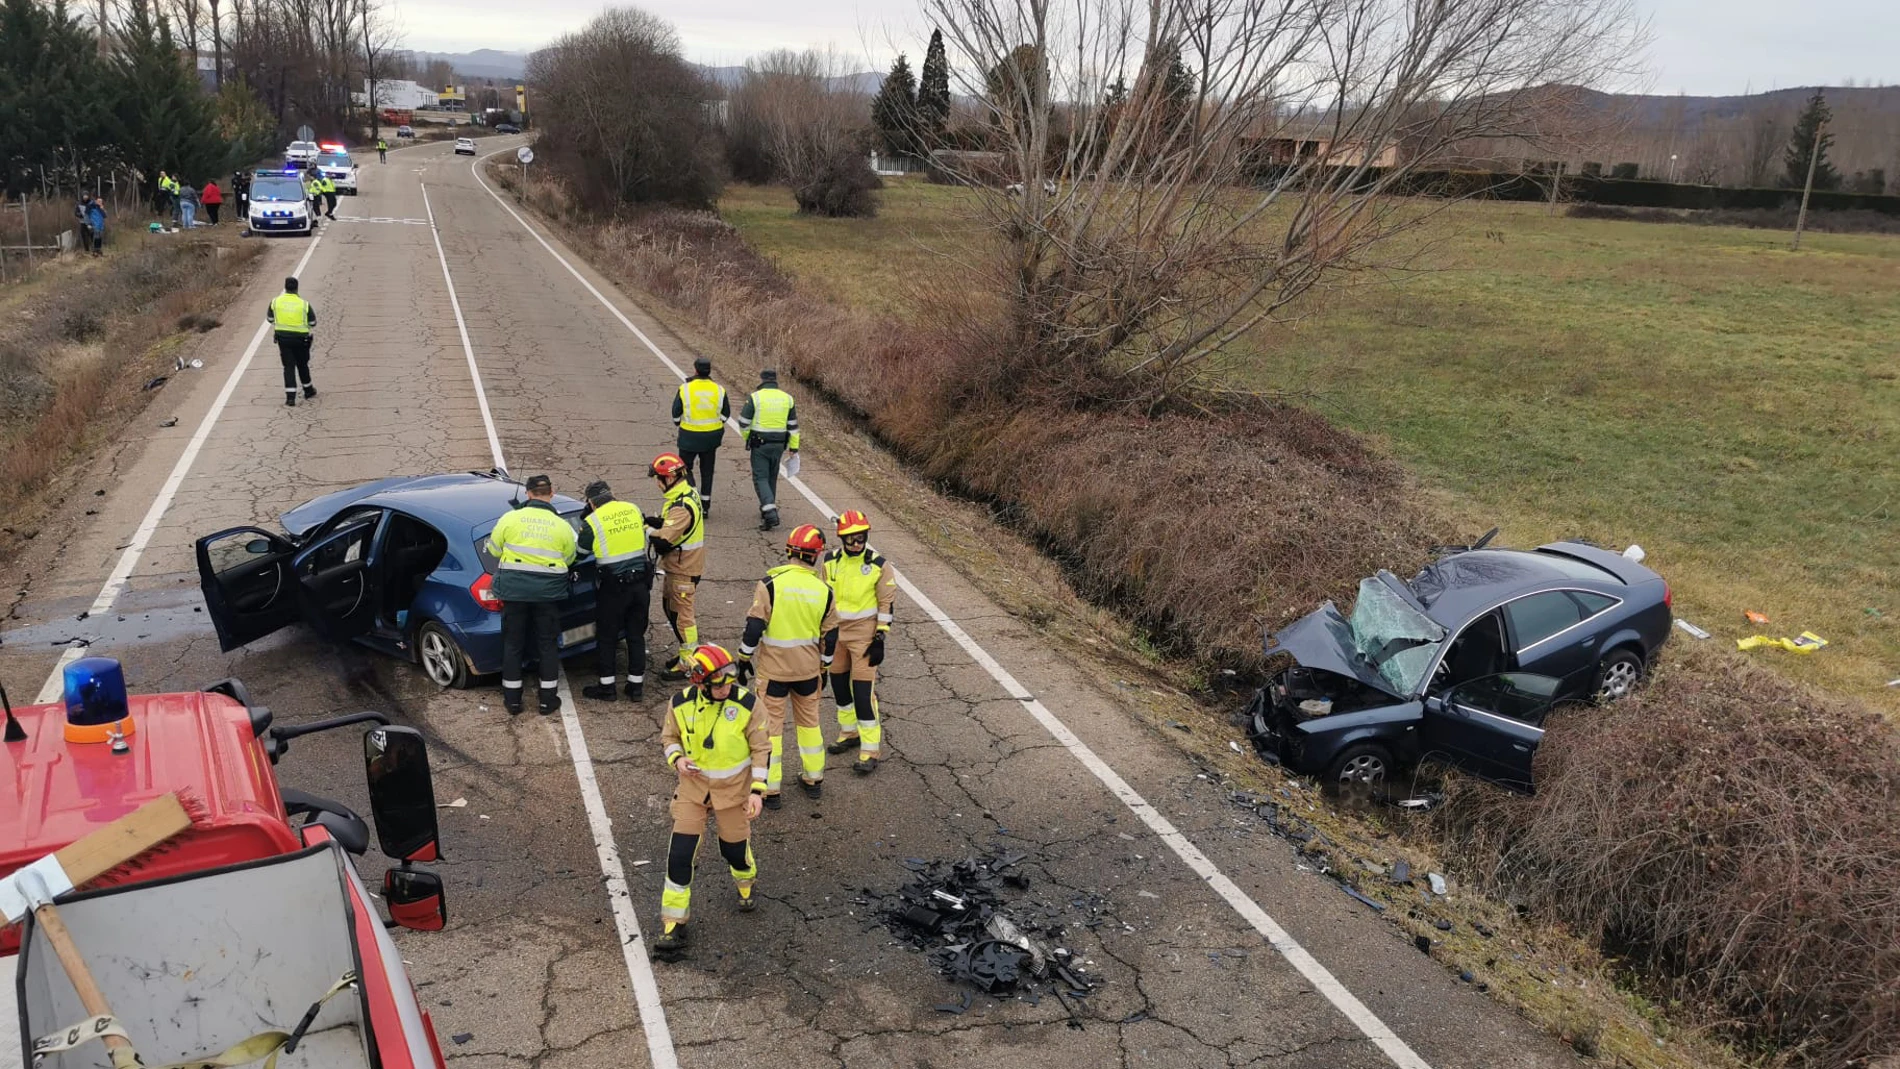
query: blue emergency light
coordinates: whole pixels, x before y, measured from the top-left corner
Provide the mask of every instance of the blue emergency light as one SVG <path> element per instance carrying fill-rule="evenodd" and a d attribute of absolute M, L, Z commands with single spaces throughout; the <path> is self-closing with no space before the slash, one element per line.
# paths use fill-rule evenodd
<path fill-rule="evenodd" d="M 128 696 L 121 664 L 115 658 L 89 657 L 75 661 L 64 669 L 64 703 L 66 707 L 66 737 L 68 742 L 106 742 L 133 732 L 133 723 L 129 715 Z"/>

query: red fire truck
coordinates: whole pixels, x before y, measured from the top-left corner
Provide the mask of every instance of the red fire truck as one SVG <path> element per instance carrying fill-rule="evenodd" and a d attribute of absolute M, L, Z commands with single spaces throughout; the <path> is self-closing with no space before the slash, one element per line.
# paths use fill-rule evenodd
<path fill-rule="evenodd" d="M 441 878 L 414 865 L 438 859 L 436 808 L 426 746 L 420 733 L 371 711 L 283 726 L 233 678 L 195 692 L 126 697 L 119 681 L 116 707 L 109 692 L 119 666 L 106 658 L 86 658 L 67 667 L 66 702 L 9 709 L 0 768 L 0 879 L 171 791 L 192 797 L 194 825 L 158 851 L 58 899 L 58 912 L 125 1031 L 147 1066 L 200 1060 L 232 1066 L 268 1058 L 280 1068 L 348 1066 L 378 1069 L 443 1069 L 441 1048 L 386 928 L 441 929 L 447 921 Z M 31 917 L 0 932 L 0 1028 L 0 1068 L 78 1069 L 104 1064 L 104 1051 L 95 1043 L 57 1050 L 60 1037 L 89 1016 Z M 299 736 L 361 725 L 372 817 L 382 851 L 400 864 L 385 873 L 379 895 L 369 893 L 348 857 L 369 849 L 370 825 L 342 803 L 279 785 L 274 768 Z M 84 704 L 74 698 L 75 670 L 96 687 Z M 109 716 L 97 716 L 99 681 L 105 680 Z M 391 918 L 384 922 L 374 902 L 380 897 Z"/>

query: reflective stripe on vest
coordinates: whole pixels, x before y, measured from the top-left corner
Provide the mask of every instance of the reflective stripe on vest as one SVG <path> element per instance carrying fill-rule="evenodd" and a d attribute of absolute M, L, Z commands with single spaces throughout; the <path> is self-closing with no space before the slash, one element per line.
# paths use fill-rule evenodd
<path fill-rule="evenodd" d="M 882 577 L 883 559 L 868 546 L 861 555 L 847 555 L 838 550 L 828 554 L 823 566 L 825 579 L 835 598 L 837 614 L 840 620 L 867 619 L 878 615 L 877 589 Z"/>
<path fill-rule="evenodd" d="M 681 551 L 697 549 L 704 545 L 703 530 L 703 508 L 696 490 L 691 484 L 683 480 L 664 492 L 667 510 L 677 504 L 689 509 L 694 519 L 675 549 Z"/>
<path fill-rule="evenodd" d="M 791 648 L 817 646 L 821 640 L 826 606 L 830 596 L 829 588 L 809 569 L 801 565 L 787 564 L 767 572 L 772 588 L 772 610 L 762 640 L 763 645 Z"/>
<path fill-rule="evenodd" d="M 499 559 L 498 568 L 532 572 L 538 574 L 564 574 L 577 549 L 573 528 L 555 511 L 525 505 L 503 516 L 489 536 L 488 547 Z"/>
<path fill-rule="evenodd" d="M 309 333 L 309 304 L 297 294 L 283 293 L 271 302 L 272 317 L 275 331 L 285 333 Z"/>
<path fill-rule="evenodd" d="M 752 394 L 753 418 L 750 429 L 755 432 L 783 432 L 787 430 L 788 418 L 794 404 L 792 396 L 781 389 L 765 388 Z"/>
<path fill-rule="evenodd" d="M 703 432 L 720 430 L 724 424 L 720 413 L 725 394 L 724 388 L 709 379 L 694 378 L 682 384 L 679 391 L 682 407 L 682 417 L 679 428 L 686 431 Z"/>
<path fill-rule="evenodd" d="M 597 564 L 608 565 L 643 561 L 647 554 L 647 531 L 643 515 L 638 506 L 628 502 L 615 500 L 600 506 L 586 517 L 586 521 L 593 533 L 593 546 Z"/>
<path fill-rule="evenodd" d="M 745 704 L 751 695 L 735 686 L 731 696 L 722 703 L 698 688 L 690 688 L 673 699 L 672 713 L 680 730 L 682 755 L 692 760 L 707 778 L 717 781 L 731 780 L 751 769 L 751 748 L 745 733 L 753 711 Z"/>

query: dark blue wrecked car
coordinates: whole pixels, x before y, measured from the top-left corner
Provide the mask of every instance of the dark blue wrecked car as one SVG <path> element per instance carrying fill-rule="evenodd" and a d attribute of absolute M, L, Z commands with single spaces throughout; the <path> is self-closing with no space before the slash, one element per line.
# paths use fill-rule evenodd
<path fill-rule="evenodd" d="M 431 680 L 444 687 L 467 686 L 474 677 L 499 672 L 501 663 L 500 602 L 490 588 L 495 561 L 486 548 L 487 535 L 499 518 L 526 497 L 523 488 L 493 471 L 384 478 L 313 499 L 283 514 L 281 533 L 254 527 L 231 528 L 197 540 L 196 553 L 206 605 L 226 652 L 301 621 L 328 638 L 355 640 L 374 649 L 419 663 Z M 588 652 L 594 645 L 594 589 L 591 559 L 583 555 L 571 593 L 560 605 L 562 657 Z M 556 495 L 554 507 L 578 529 L 584 507 L 578 500 Z"/>
<path fill-rule="evenodd" d="M 1671 593 L 1663 578 L 1634 559 L 1582 542 L 1559 542 L 1528 551 L 1485 547 L 1489 537 L 1472 547 L 1448 552 L 1408 582 L 1384 571 L 1362 581 L 1349 617 L 1330 603 L 1266 639 L 1266 652 L 1291 659 L 1255 695 L 1244 716 L 1257 750 L 1292 771 L 1332 782 L 1380 784 L 1430 758 L 1515 789 L 1533 790 L 1532 764 L 1550 709 L 1563 703 L 1611 701 L 1631 693 L 1654 663 L 1672 628 Z"/>

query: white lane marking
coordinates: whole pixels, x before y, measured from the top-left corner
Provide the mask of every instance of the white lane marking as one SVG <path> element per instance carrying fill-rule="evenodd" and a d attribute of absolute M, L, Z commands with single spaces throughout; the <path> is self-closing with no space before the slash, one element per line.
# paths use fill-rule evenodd
<path fill-rule="evenodd" d="M 1151 830 L 1357 1028 L 1400 1069 L 1430 1069 L 1430 1065 L 1351 992 L 1185 836 L 905 576 L 899 574 L 899 586 L 954 641 Z M 687 376 L 566 260 L 482 180 L 476 168 L 476 181 L 525 229 L 682 380 Z M 823 516 L 837 515 L 811 488 L 794 475 L 785 477 Z"/>
<path fill-rule="evenodd" d="M 109 611 L 126 586 L 133 571 L 222 412 L 270 331 L 270 322 L 259 323 L 254 336 L 184 450 L 88 611 L 89 616 L 99 616 Z M 87 647 L 74 645 L 64 652 L 38 694 L 36 703 L 43 704 L 59 700 L 63 691 L 62 673 L 67 666 L 88 653 Z M 313 238 L 291 275 L 300 278 L 311 257 L 324 238 L 321 234 Z"/>
<path fill-rule="evenodd" d="M 439 228 L 436 224 L 426 190 L 426 184 L 420 184 L 433 240 L 437 250 L 454 316 L 477 397 L 479 408 L 491 449 L 492 457 L 496 468 L 506 471 L 502 451 L 464 319 L 440 238 Z"/>
<path fill-rule="evenodd" d="M 607 892 L 625 965 L 633 988 L 653 1069 L 678 1069 L 679 1064 L 661 998 L 614 835 L 574 699 L 563 672 L 557 692 L 562 698 L 562 725 Z M 457 306 L 456 318 L 497 468 L 507 470 L 468 335 Z M 437 234 L 436 242 L 446 281 L 450 271 Z M 539 699 L 534 689 L 523 698 L 530 705 Z M 524 711 L 520 716 L 539 716 L 536 712 Z M 455 291 L 449 282 L 452 304 Z M 432 233 L 438 233 L 432 221 Z"/>

